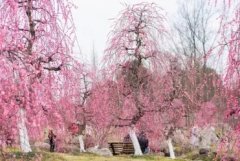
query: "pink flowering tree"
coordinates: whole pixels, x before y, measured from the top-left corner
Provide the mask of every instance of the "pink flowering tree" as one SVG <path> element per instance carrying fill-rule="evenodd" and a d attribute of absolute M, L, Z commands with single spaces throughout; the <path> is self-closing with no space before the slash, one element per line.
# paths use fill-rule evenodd
<path fill-rule="evenodd" d="M 122 12 L 120 16 L 117 20 L 113 30 L 112 35 L 109 41 L 109 46 L 106 50 L 105 55 L 109 67 L 112 73 L 114 72 L 116 78 L 116 71 L 121 71 L 119 80 L 118 80 L 120 87 L 122 100 L 119 100 L 119 105 L 121 109 L 119 113 L 123 113 L 117 118 L 126 124 L 118 126 L 126 126 L 131 127 L 129 131 L 129 135 L 133 143 L 135 151 L 135 155 L 143 155 L 135 132 L 136 125 L 143 116 L 145 112 L 144 107 L 143 98 L 145 97 L 144 92 L 144 81 L 146 82 L 148 75 L 143 66 L 144 62 L 147 61 L 153 66 L 157 64 L 155 60 L 156 60 L 160 53 L 154 36 L 156 31 L 157 36 L 162 35 L 164 31 L 163 23 L 164 19 L 163 15 L 159 15 L 158 8 L 153 4 L 136 4 L 138 5 L 129 6 Z M 154 33 L 153 35 L 150 33 Z"/>
<path fill-rule="evenodd" d="M 120 15 L 115 24 L 109 40 L 109 45 L 105 52 L 105 57 L 106 63 L 113 81 L 116 82 L 116 96 L 114 100 L 115 104 L 111 109 L 115 111 L 115 119 L 118 122 L 113 126 L 120 127 L 128 127 L 129 135 L 133 143 L 135 151 L 135 155 L 142 155 L 142 154 L 136 134 L 136 130 L 142 130 L 149 126 L 149 135 L 151 130 L 155 131 L 156 136 L 160 137 L 161 131 L 158 127 L 163 127 L 167 124 L 163 123 L 164 117 L 161 117 L 159 113 L 165 111 L 167 116 L 171 113 L 168 109 L 173 109 L 175 105 L 171 106 L 175 99 L 175 95 L 171 96 L 166 92 L 171 92 L 175 90 L 174 83 L 170 81 L 170 86 L 166 86 L 162 85 L 164 78 L 160 77 L 166 73 L 169 66 L 169 62 L 170 54 L 163 51 L 161 46 L 158 42 L 164 41 L 164 36 L 166 33 L 164 26 L 165 19 L 163 14 L 161 14 L 161 9 L 154 4 L 141 3 L 132 6 L 128 6 Z M 152 124 L 152 120 L 148 120 L 151 118 L 156 118 L 156 124 Z M 175 108 L 179 108 L 178 104 Z"/>
<path fill-rule="evenodd" d="M 79 79 L 75 79 L 75 82 L 73 82 L 73 87 L 71 87 L 71 89 L 77 85 L 78 87 L 79 88 L 75 88 L 77 95 L 71 97 L 75 99 L 74 108 L 74 115 L 69 115 L 70 117 L 74 116 L 75 120 L 76 125 L 77 123 L 78 129 L 78 130 L 76 134 L 78 137 L 80 148 L 80 152 L 84 152 L 86 151 L 85 149 L 84 138 L 87 133 L 88 135 L 88 133 L 87 129 L 89 125 L 89 121 L 91 118 L 92 114 L 90 110 L 88 108 L 87 103 L 92 93 L 91 87 L 94 76 L 95 75 L 85 68 L 83 68 L 78 74 L 74 73 L 79 77 Z"/>
<path fill-rule="evenodd" d="M 90 94 L 89 90 L 90 78 L 86 72 L 85 68 L 82 64 L 75 60 L 72 60 L 67 66 L 66 68 L 62 68 L 60 73 L 54 75 L 51 79 L 52 83 L 51 94 L 54 95 L 53 100 L 53 105 L 56 112 L 61 120 L 55 119 L 48 120 L 50 128 L 54 128 L 54 130 L 57 134 L 59 140 L 59 144 L 63 146 L 71 141 L 74 137 L 78 137 L 79 141 L 79 148 L 80 152 L 84 152 L 83 132 L 86 125 L 85 116 L 87 112 L 85 110 L 85 104 L 87 99 Z M 48 117 L 52 117 L 52 112 L 48 112 Z M 59 125 L 58 121 L 61 121 Z M 64 130 L 58 130 L 62 128 Z"/>
<path fill-rule="evenodd" d="M 224 12 L 221 16 L 221 23 L 219 33 L 221 35 L 221 39 L 219 44 L 220 48 L 219 54 L 226 53 L 227 57 L 227 65 L 226 72 L 224 78 L 224 83 L 226 90 L 225 95 L 226 93 L 226 104 L 227 108 L 225 111 L 225 121 L 229 121 L 228 122 L 232 129 L 226 136 L 222 138 L 222 141 L 219 147 L 219 153 L 225 156 L 229 155 L 234 155 L 239 160 L 239 154 L 238 156 L 240 142 L 239 133 L 240 133 L 239 122 L 240 96 L 240 72 L 239 74 L 240 66 L 240 59 L 239 48 L 240 42 L 239 38 L 240 34 L 240 30 L 239 26 L 240 20 L 240 5 L 239 1 L 230 0 L 228 1 L 212 1 L 215 2 L 215 5 L 220 5 L 224 8 Z"/>
<path fill-rule="evenodd" d="M 117 110 L 113 110 L 115 109 L 113 108 L 117 106 L 117 87 L 115 82 L 110 80 L 106 80 L 105 79 L 101 80 L 95 80 L 92 86 L 91 90 L 91 94 L 88 101 L 87 100 L 86 110 L 88 114 L 87 121 L 87 123 L 92 129 L 93 140 L 96 147 L 103 147 L 106 143 L 107 139 L 110 134 L 112 134 L 112 130 L 117 120 L 115 117 L 117 114 Z"/>
<path fill-rule="evenodd" d="M 55 123 L 62 124 L 61 115 L 57 111 L 53 102 L 58 96 L 54 94 L 54 79 L 57 79 L 56 75 L 59 73 L 66 74 L 68 69 L 67 64 L 70 60 L 74 42 L 72 38 L 74 31 L 74 26 L 72 22 L 71 11 L 72 3 L 65 1 L 59 1 L 51 0 L 41 1 L 27 0 L 25 1 L 3 0 L 0 6 L 0 32 L 1 36 L 0 41 L 0 50 L 1 62 L 5 62 L 1 66 L 5 77 L 1 77 L 1 81 L 7 83 L 9 87 L 8 89 L 0 84 L 3 91 L 1 94 L 1 110 L 5 112 L 2 113 L 1 126 L 7 131 L 13 131 L 19 135 L 21 149 L 25 152 L 30 152 L 31 148 L 29 142 L 29 137 L 38 136 L 39 128 L 46 126 L 46 121 L 50 118 L 55 119 Z M 47 112 L 56 117 L 46 117 L 46 112 Z M 11 124 L 7 123 L 12 120 Z"/>

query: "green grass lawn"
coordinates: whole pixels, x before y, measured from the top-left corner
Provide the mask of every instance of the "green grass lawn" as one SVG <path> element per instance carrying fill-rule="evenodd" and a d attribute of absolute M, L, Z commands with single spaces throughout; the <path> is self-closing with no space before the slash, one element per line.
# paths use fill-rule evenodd
<path fill-rule="evenodd" d="M 171 159 L 159 156 L 157 156 L 149 155 L 140 157 L 128 156 L 119 156 L 107 157 L 99 156 L 91 154 L 83 154 L 75 155 L 63 154 L 55 153 L 53 154 L 45 153 L 43 160 L 44 161 L 171 161 Z M 185 161 L 182 159 L 177 159 L 174 161 Z"/>
<path fill-rule="evenodd" d="M 19 149 L 17 149 L 12 148 L 5 151 L 4 156 L 0 156 L 0 160 L 3 161 L 172 161 L 172 159 L 165 157 L 164 157 L 157 155 L 151 155 L 137 156 L 125 155 L 109 157 L 99 156 L 94 154 L 86 153 L 64 154 L 66 153 L 52 153 L 44 151 L 43 151 L 32 152 L 27 154 L 21 153 Z M 193 153 L 190 153 L 184 157 L 178 158 L 173 161 L 189 161 L 197 159 L 197 160 L 208 161 L 212 161 L 212 159 L 207 157 L 203 157 L 199 158 L 200 157 L 193 157 L 197 155 Z"/>
<path fill-rule="evenodd" d="M 4 157 L 0 155 L 0 160 L 13 161 L 172 161 L 169 158 L 155 155 L 135 156 L 126 155 L 109 157 L 100 156 L 93 154 L 86 153 L 82 154 L 78 153 L 79 154 L 68 154 L 60 153 L 40 152 L 34 152 L 26 154 L 24 154 L 18 151 L 10 151 L 12 152 L 7 152 Z M 186 159 L 176 159 L 173 161 L 186 161 Z"/>

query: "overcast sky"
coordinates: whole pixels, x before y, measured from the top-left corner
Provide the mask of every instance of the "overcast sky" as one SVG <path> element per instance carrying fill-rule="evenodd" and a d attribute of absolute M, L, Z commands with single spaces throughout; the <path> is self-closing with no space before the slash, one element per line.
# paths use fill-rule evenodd
<path fill-rule="evenodd" d="M 99 62 L 106 46 L 107 37 L 113 23 L 111 19 L 116 17 L 120 11 L 124 9 L 124 3 L 130 4 L 139 3 L 145 1 L 137 0 L 74 0 L 74 1 L 78 8 L 73 10 L 73 14 L 75 23 L 77 30 L 77 35 L 83 58 L 90 63 L 90 60 L 94 45 L 96 55 L 98 56 L 98 60 Z M 175 13 L 177 9 L 177 0 L 147 0 L 147 2 L 153 2 L 157 4 L 164 9 L 168 17 L 172 17 Z"/>

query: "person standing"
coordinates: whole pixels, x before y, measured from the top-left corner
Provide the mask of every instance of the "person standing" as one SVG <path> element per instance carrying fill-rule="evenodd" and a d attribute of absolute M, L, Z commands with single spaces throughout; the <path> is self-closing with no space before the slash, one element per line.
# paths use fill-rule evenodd
<path fill-rule="evenodd" d="M 50 130 L 48 135 L 50 147 L 50 152 L 54 152 L 55 146 L 55 140 L 56 136 L 53 132 L 53 130 Z"/>
<path fill-rule="evenodd" d="M 149 142 L 145 133 L 143 131 L 139 134 L 138 139 L 139 143 L 143 154 L 149 153 L 149 146 L 148 148 L 149 144 L 148 146 Z"/>

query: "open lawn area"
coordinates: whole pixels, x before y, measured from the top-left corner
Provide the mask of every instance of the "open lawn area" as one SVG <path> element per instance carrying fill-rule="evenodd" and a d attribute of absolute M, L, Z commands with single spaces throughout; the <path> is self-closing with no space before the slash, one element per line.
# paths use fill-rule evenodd
<path fill-rule="evenodd" d="M 171 161 L 172 159 L 165 157 L 157 155 L 134 156 L 128 155 L 115 156 L 109 157 L 99 156 L 94 154 L 88 153 L 81 154 L 79 153 L 74 154 L 58 153 L 52 153 L 43 151 L 39 152 L 33 152 L 26 154 L 24 154 L 18 151 L 6 152 L 3 157 L 3 155 L 0 156 L 0 160 L 3 161 Z M 195 160 L 210 161 L 213 159 L 207 158 L 197 158 L 192 156 L 195 156 L 191 154 L 187 156 L 175 159 L 174 161 L 188 161 Z"/>
<path fill-rule="evenodd" d="M 99 156 L 91 154 L 72 155 L 64 154 L 58 154 L 60 153 L 52 154 L 54 155 L 47 153 L 49 154 L 45 155 L 43 160 L 46 161 L 50 161 L 54 160 L 59 161 L 170 161 L 171 159 L 165 157 L 157 156 L 152 156 L 152 155 L 140 157 L 128 156 L 119 156 L 107 157 Z M 185 161 L 182 159 L 176 159 L 176 161 Z"/>
<path fill-rule="evenodd" d="M 16 153 L 9 153 L 4 156 L 6 157 L 1 156 L 0 159 L 0 160 L 13 161 L 170 161 L 171 159 L 164 157 L 155 155 L 139 156 L 127 156 L 127 155 L 108 157 L 100 156 L 93 154 L 87 154 L 89 153 L 83 154 L 71 154 L 57 153 L 41 152 L 33 153 L 23 154 L 19 152 L 14 152 Z M 177 159 L 174 161 L 184 161 L 187 159 Z"/>

